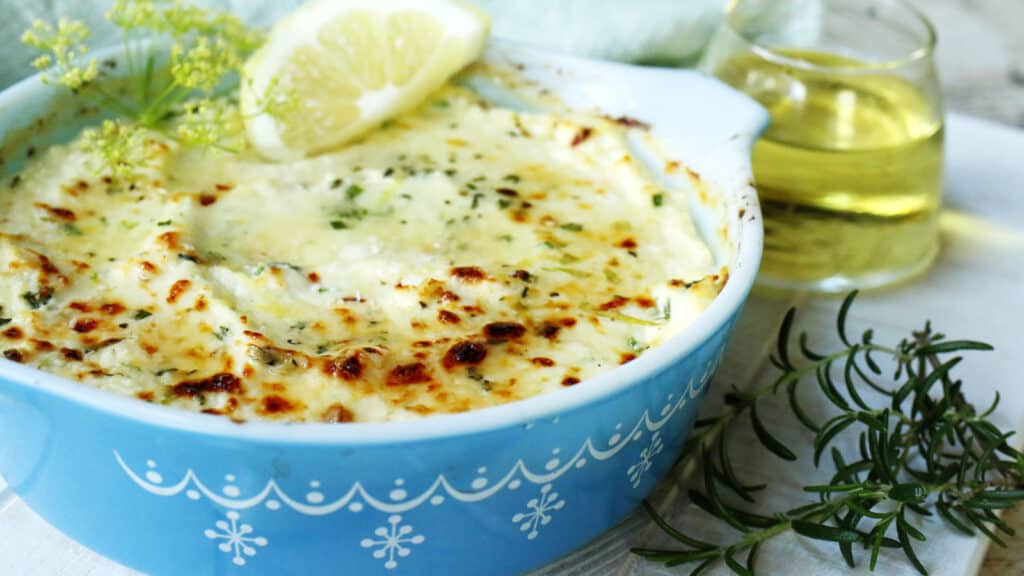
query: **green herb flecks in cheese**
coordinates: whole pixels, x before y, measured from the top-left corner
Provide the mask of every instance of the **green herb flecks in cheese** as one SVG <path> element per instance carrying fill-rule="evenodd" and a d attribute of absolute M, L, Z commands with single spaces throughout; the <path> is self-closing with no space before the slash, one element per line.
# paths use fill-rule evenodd
<path fill-rule="evenodd" d="M 341 422 L 394 420 L 494 406 L 573 385 L 628 361 L 684 329 L 712 300 L 726 280 L 693 225 L 684 200 L 657 185 L 631 156 L 624 137 L 631 126 L 594 116 L 525 114 L 488 106 L 465 90 L 449 87 L 415 113 L 403 116 L 339 153 L 287 164 L 267 164 L 254 158 L 182 151 L 161 142 L 161 179 L 125 187 L 98 179 L 74 144 L 39 153 L 14 187 L 0 191 L 0 349 L 6 357 L 104 389 L 156 402 L 235 418 Z"/>

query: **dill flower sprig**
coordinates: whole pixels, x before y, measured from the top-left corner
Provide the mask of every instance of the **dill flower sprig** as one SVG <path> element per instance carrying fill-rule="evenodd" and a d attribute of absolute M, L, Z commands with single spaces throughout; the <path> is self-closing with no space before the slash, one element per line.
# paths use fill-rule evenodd
<path fill-rule="evenodd" d="M 251 29 L 230 13 L 188 5 L 182 0 L 115 0 L 105 17 L 122 31 L 128 80 L 124 89 L 112 93 L 102 86 L 102 70 L 95 58 L 88 58 L 90 31 L 82 22 L 62 20 L 55 26 L 37 20 L 21 38 L 24 43 L 42 52 L 32 64 L 43 73 L 43 82 L 63 86 L 117 116 L 97 128 L 86 130 L 81 146 L 98 159 L 104 172 L 123 181 L 138 178 L 154 165 L 152 141 L 161 137 L 188 146 L 206 147 L 231 152 L 243 146 L 241 117 L 232 93 L 244 61 L 263 41 L 263 32 Z M 267 90 L 268 111 L 288 99 Z M 169 62 L 162 62 L 159 56 L 169 46 Z"/>
<path fill-rule="evenodd" d="M 107 119 L 103 122 L 101 127 L 84 131 L 80 145 L 84 151 L 104 160 L 108 175 L 118 180 L 130 180 L 154 167 L 154 156 L 151 152 L 152 146 L 151 137 L 145 129 L 136 124 Z"/>
<path fill-rule="evenodd" d="M 860 548 L 873 572 L 883 547 L 898 550 L 914 569 L 925 576 L 928 572 L 914 546 L 927 538 L 920 528 L 922 517 L 938 515 L 948 526 L 965 535 L 983 534 L 998 545 L 1005 546 L 1001 536 L 1015 533 L 997 514 L 1024 502 L 1024 454 L 1007 443 L 1013 431 L 1003 431 L 988 419 L 999 403 L 998 393 L 990 406 L 981 411 L 966 399 L 963 381 L 953 378 L 952 371 L 963 359 L 960 353 L 993 350 L 987 343 L 947 339 L 928 324 L 894 346 L 876 344 L 872 330 L 865 331 L 859 340 L 848 336 L 847 317 L 856 293 L 846 298 L 837 317 L 837 332 L 843 348 L 827 354 L 812 349 L 804 332 L 794 344 L 791 334 L 795 311 L 791 309 L 782 325 L 772 362 L 781 373 L 774 382 L 754 390 L 733 390 L 725 396 L 726 407 L 719 415 L 698 421 L 683 456 L 697 458 L 703 470 L 702 488 L 688 492 L 692 503 L 737 531 L 737 538 L 717 544 L 679 531 L 646 505 L 656 524 L 681 546 L 675 550 L 635 549 L 633 553 L 670 566 L 691 566 L 691 575 L 701 574 L 721 563 L 738 576 L 756 575 L 758 551 L 765 542 L 787 533 L 835 544 L 846 565 L 854 568 Z M 769 515 L 748 509 L 766 484 L 751 485 L 736 473 L 727 433 L 746 415 L 761 445 L 774 456 L 791 462 L 798 456 L 772 435 L 758 412 L 759 401 L 785 391 L 791 412 L 813 438 L 813 464 L 821 468 L 831 456 L 830 481 L 802 487 L 807 499 Z M 810 379 L 836 415 L 823 422 L 812 418 L 799 402 L 797 391 Z M 857 451 L 841 451 L 835 442 L 844 433 L 857 438 Z M 878 394 L 878 402 L 863 392 L 869 388 Z M 885 372 L 883 359 L 893 366 L 892 372 Z"/>
<path fill-rule="evenodd" d="M 98 63 L 93 59 L 83 66 L 77 61 L 88 53 L 87 41 L 92 33 L 83 23 L 61 19 L 56 27 L 41 21 L 34 21 L 32 28 L 23 33 L 22 42 L 43 52 L 32 63 L 36 69 L 49 71 L 43 77 L 44 82 L 63 85 L 72 90 L 78 90 L 98 77 Z"/>

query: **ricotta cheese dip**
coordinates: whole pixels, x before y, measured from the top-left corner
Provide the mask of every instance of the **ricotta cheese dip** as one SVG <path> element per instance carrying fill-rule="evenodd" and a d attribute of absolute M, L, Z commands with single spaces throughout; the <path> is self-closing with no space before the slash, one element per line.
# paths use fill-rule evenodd
<path fill-rule="evenodd" d="M 498 405 L 574 385 L 630 361 L 685 329 L 721 290 L 729 274 L 718 267 L 691 218 L 685 194 L 664 190 L 629 150 L 627 133 L 645 128 L 635 121 L 582 114 L 522 113 L 490 105 L 470 91 L 452 86 L 442 90 L 416 111 L 389 122 L 364 139 L 336 153 L 285 164 L 268 163 L 246 153 L 236 155 L 180 150 L 171 142 L 150 142 L 161 150 L 160 173 L 129 186 L 98 174 L 74 142 L 37 153 L 23 173 L 0 186 L 0 346 L 4 358 L 142 400 L 244 420 L 353 422 L 400 420 Z"/>

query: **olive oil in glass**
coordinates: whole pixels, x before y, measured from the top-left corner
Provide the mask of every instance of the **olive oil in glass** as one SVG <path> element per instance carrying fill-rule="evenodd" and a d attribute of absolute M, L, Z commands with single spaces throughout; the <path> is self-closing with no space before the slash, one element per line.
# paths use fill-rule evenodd
<path fill-rule="evenodd" d="M 754 149 L 753 162 L 756 183 L 765 217 L 765 256 L 761 272 L 761 284 L 776 287 L 837 291 L 890 284 L 920 272 L 932 262 L 939 249 L 938 220 L 943 184 L 943 130 L 942 111 L 929 54 L 923 74 L 900 69 L 907 63 L 863 59 L 838 54 L 844 48 L 833 40 L 829 45 L 794 48 L 782 47 L 721 50 L 710 71 L 725 82 L 750 95 L 769 110 L 773 122 Z M 823 4 L 870 4 L 865 0 L 830 0 Z M 743 46 L 733 38 L 729 46 Z M 757 4 L 754 0 L 735 4 Z"/>

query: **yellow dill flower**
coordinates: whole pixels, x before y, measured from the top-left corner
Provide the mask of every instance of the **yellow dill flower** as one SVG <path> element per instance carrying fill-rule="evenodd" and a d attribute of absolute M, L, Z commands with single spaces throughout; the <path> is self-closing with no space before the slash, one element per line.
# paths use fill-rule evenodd
<path fill-rule="evenodd" d="M 211 40 L 206 37 L 200 37 L 193 46 L 187 48 L 177 43 L 172 47 L 171 58 L 171 73 L 174 80 L 177 84 L 185 88 L 207 91 L 211 90 L 219 84 L 227 72 L 238 67 L 240 63 L 237 53 L 229 48 L 224 40 L 220 38 Z"/>
<path fill-rule="evenodd" d="M 105 17 L 124 32 L 125 47 L 124 68 L 128 70 L 127 89 L 107 92 L 101 82 L 93 82 L 100 74 L 96 60 L 84 61 L 90 30 L 83 23 L 62 20 L 55 26 L 38 21 L 22 37 L 23 42 L 41 51 L 32 64 L 44 73 L 44 81 L 63 85 L 99 107 L 118 114 L 118 118 L 83 134 L 82 146 L 104 164 L 107 173 L 118 179 L 132 179 L 152 168 L 154 159 L 154 135 L 159 134 L 187 145 L 231 151 L 244 146 L 243 121 L 235 104 L 214 97 L 237 77 L 244 60 L 263 42 L 264 32 L 250 29 L 231 13 L 192 6 L 181 0 L 115 0 Z M 162 44 L 161 39 L 170 41 L 170 61 L 165 69 L 154 69 L 163 60 L 155 53 Z M 267 110 L 283 109 L 288 99 L 275 96 L 267 100 Z"/>
<path fill-rule="evenodd" d="M 154 169 L 156 159 L 151 142 L 152 134 L 141 126 L 121 120 L 105 120 L 99 128 L 88 129 L 83 132 L 80 142 L 81 149 L 91 155 L 100 163 L 99 171 L 121 181 L 132 181 L 141 178 L 146 172 Z"/>
<path fill-rule="evenodd" d="M 43 76 L 43 82 L 59 84 L 76 91 L 95 79 L 98 74 L 98 66 L 95 59 L 83 64 L 77 61 L 88 53 L 88 47 L 85 42 L 90 37 L 90 30 L 81 22 L 61 19 L 56 28 L 39 20 L 34 21 L 32 27 L 22 35 L 22 42 L 45 53 L 33 61 L 33 66 L 42 71 L 48 71 Z"/>
<path fill-rule="evenodd" d="M 182 105 L 182 115 L 174 133 L 175 139 L 188 146 L 209 147 L 227 151 L 236 151 L 238 147 L 244 143 L 239 141 L 245 129 L 238 106 L 224 99 L 214 99 L 207 98 L 188 101 Z"/>
<path fill-rule="evenodd" d="M 106 14 L 106 19 L 123 30 L 130 30 L 136 28 L 150 28 L 161 25 L 160 12 L 156 3 L 152 0 L 116 0 Z"/>

